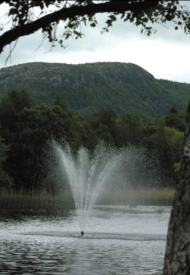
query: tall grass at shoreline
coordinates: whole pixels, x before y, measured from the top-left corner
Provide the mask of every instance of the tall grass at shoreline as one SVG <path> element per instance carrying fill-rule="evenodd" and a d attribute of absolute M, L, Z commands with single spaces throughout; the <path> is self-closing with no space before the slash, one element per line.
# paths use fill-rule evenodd
<path fill-rule="evenodd" d="M 127 192 L 123 192 L 119 190 L 115 191 L 112 193 L 108 191 L 108 193 L 101 197 L 98 202 L 100 204 L 107 204 L 109 205 L 113 204 L 117 205 L 117 204 L 134 206 L 143 205 L 168 206 L 172 205 L 174 197 L 175 192 L 175 188 L 148 188 L 150 189 L 144 188 L 140 188 L 138 189 L 128 189 Z"/>
<path fill-rule="evenodd" d="M 36 195 L 37 194 L 29 195 L 25 195 L 21 192 L 8 194 L 7 192 L 1 192 L 0 197 L 0 210 L 6 210 L 4 209 L 13 210 L 36 210 L 34 211 L 43 210 L 70 210 L 75 208 L 73 197 L 71 191 L 63 191 L 56 195 L 49 195 L 46 191 L 42 191 L 40 194 Z M 166 206 L 172 205 L 175 190 L 172 188 L 168 188 L 160 189 L 152 188 L 150 189 L 131 189 L 126 192 L 114 192 L 114 194 L 109 191 L 105 194 L 97 201 L 97 204 L 106 205 L 118 204 L 125 205 L 135 206 L 140 205 L 161 205 Z"/>
<path fill-rule="evenodd" d="M 146 205 L 172 205 L 174 197 L 175 191 L 175 189 L 173 188 L 168 188 L 160 189 L 152 188 L 154 189 L 149 189 L 145 190 L 145 189 L 140 190 L 136 190 L 134 193 L 134 201 L 139 204 Z"/>
<path fill-rule="evenodd" d="M 1 210 L 5 209 L 14 210 L 67 210 L 74 209 L 74 203 L 72 195 L 70 192 L 61 192 L 57 195 L 51 195 L 46 192 L 47 191 L 43 191 L 39 194 L 25 195 L 21 192 L 16 194 L 16 193 L 9 194 L 6 192 L 1 192 L 0 197 L 0 208 Z"/>

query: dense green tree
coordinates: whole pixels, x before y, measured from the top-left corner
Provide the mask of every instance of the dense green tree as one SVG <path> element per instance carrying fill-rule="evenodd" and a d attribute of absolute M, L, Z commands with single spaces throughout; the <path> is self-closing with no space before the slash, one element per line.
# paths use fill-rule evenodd
<path fill-rule="evenodd" d="M 160 116 L 157 121 L 157 128 L 154 135 L 153 140 L 154 138 L 154 145 L 156 152 L 156 154 L 162 166 L 165 167 L 166 171 L 171 171 L 172 167 L 172 152 L 169 140 L 169 136 L 167 136 L 165 128 L 165 121 L 164 117 Z"/>
<path fill-rule="evenodd" d="M 121 117 L 117 124 L 117 143 L 116 141 L 117 146 L 121 147 L 129 145 L 129 144 L 138 145 L 142 142 L 142 136 L 143 130 L 142 123 L 139 117 L 136 115 L 132 113 L 131 114 L 127 114 Z"/>
<path fill-rule="evenodd" d="M 65 140 L 65 141 L 69 143 L 74 153 L 75 152 L 80 148 L 80 147 L 84 138 L 85 132 L 83 123 L 83 119 L 77 112 L 69 110 L 66 104 L 62 98 L 60 94 L 57 94 L 54 100 L 54 106 L 59 106 L 62 110 L 64 114 L 67 114 L 67 117 L 69 121 L 68 126 L 69 124 L 69 128 L 66 129 Z"/>
<path fill-rule="evenodd" d="M 0 105 L 0 123 L 2 127 L 0 129 L 1 136 L 3 137 L 4 141 L 5 144 L 8 145 L 9 149 L 7 153 L 7 159 L 4 164 L 4 168 L 7 174 L 14 180 L 17 178 L 13 177 L 16 170 L 15 162 L 16 164 L 17 159 L 14 159 L 15 155 L 14 154 L 14 150 L 18 133 L 17 125 L 18 121 L 19 115 L 23 110 L 25 107 L 29 107 L 34 106 L 34 102 L 32 98 L 28 92 L 24 89 L 19 90 L 15 88 L 12 88 L 5 97 L 1 100 Z M 17 183 L 14 181 L 15 186 Z"/>
<path fill-rule="evenodd" d="M 183 131 L 184 133 L 185 127 L 185 112 L 183 111 L 181 111 L 177 113 L 171 113 L 166 116 L 165 119 L 166 126 L 173 127 L 179 130 L 179 131 Z"/>
<path fill-rule="evenodd" d="M 155 145 L 154 137 L 155 131 L 156 133 L 157 126 L 153 125 L 150 123 L 143 123 L 142 135 L 142 139 L 141 140 L 140 145 L 145 148 L 149 151 L 151 152 L 154 151 L 154 143 Z"/>
<path fill-rule="evenodd" d="M 116 124 L 115 126 L 116 120 L 116 116 L 115 112 L 111 109 L 104 109 L 100 111 L 97 116 L 97 128 L 95 129 L 95 133 L 100 137 L 98 138 L 110 144 L 114 145 L 114 142 L 116 134 Z M 95 124 L 94 127 L 96 127 Z"/>
<path fill-rule="evenodd" d="M 66 140 L 70 145 L 73 152 L 74 153 L 76 153 L 81 146 L 85 144 L 85 134 L 86 136 L 85 129 L 83 119 L 80 115 L 73 111 L 69 111 L 70 125 L 69 131 L 68 131 L 66 136 Z"/>
<path fill-rule="evenodd" d="M 172 106 L 169 111 L 169 114 L 177 114 L 178 113 L 177 109 L 173 106 Z"/>
<path fill-rule="evenodd" d="M 91 116 L 86 117 L 85 122 L 85 129 L 86 133 L 85 142 L 85 146 L 91 150 L 93 150 L 100 141 L 103 141 L 113 146 L 115 145 L 116 129 L 116 115 L 112 109 L 102 109 L 100 112 Z"/>
<path fill-rule="evenodd" d="M 184 137 L 184 133 L 177 130 L 178 129 L 167 127 L 165 127 L 165 132 L 169 154 L 167 154 L 168 158 L 168 160 L 166 157 L 165 162 L 167 162 L 168 163 L 166 167 L 168 168 L 168 172 L 167 173 L 173 181 L 173 182 L 176 186 L 176 178 L 177 178 L 180 166 L 180 162 L 181 158 L 183 141 Z"/>
<path fill-rule="evenodd" d="M 4 170 L 4 167 L 3 167 L 5 160 L 6 162 L 7 156 L 8 146 L 5 145 L 2 138 L 0 136 L 0 191 L 2 187 L 3 188 L 7 188 L 7 189 L 12 187 L 13 186 L 13 182 L 11 178 L 9 176 Z"/>
<path fill-rule="evenodd" d="M 37 106 L 28 109 L 26 108 L 21 112 L 19 116 L 19 120 L 16 126 L 17 128 L 17 137 L 15 141 L 14 148 L 11 150 L 14 152 L 14 156 L 10 160 L 12 164 L 14 162 L 17 167 L 17 169 L 14 168 L 15 173 L 14 178 L 17 178 L 17 182 L 19 182 L 23 185 L 34 188 L 38 187 L 44 176 L 42 172 L 46 173 L 43 168 L 44 164 L 44 159 L 46 155 L 47 147 L 47 143 L 51 140 L 56 140 L 61 142 L 63 140 L 68 141 L 71 137 L 69 134 L 70 130 L 70 126 L 72 122 L 67 112 L 57 105 L 52 108 L 44 105 Z"/>
<path fill-rule="evenodd" d="M 181 132 L 174 128 L 168 128 L 168 127 L 166 128 L 170 131 L 172 131 L 172 146 L 173 150 L 174 160 L 173 162 L 175 163 L 179 163 L 181 159 L 182 152 L 182 148 L 184 136 L 184 132 Z"/>
<path fill-rule="evenodd" d="M 39 106 L 35 106 L 31 108 L 25 108 L 19 113 L 14 126 L 14 138 L 10 145 L 9 157 L 6 162 L 6 166 L 10 174 L 15 180 L 17 189 L 23 188 L 33 190 L 41 189 L 50 167 L 50 161 L 47 161 L 49 153 L 51 150 L 51 142 L 54 140 L 62 144 L 69 143 L 75 152 L 81 145 L 81 139 L 82 133 L 79 116 L 73 112 L 56 105 L 49 107 L 45 105 L 41 105 Z"/>
<path fill-rule="evenodd" d="M 7 144 L 13 141 L 14 139 L 14 134 L 16 131 L 16 124 L 18 120 L 19 113 L 26 107 L 29 108 L 33 106 L 34 106 L 34 101 L 30 94 L 24 88 L 20 90 L 16 88 L 12 88 L 5 97 L 4 96 L 0 102 L 0 123 L 2 127 L 1 130 L 1 134 Z"/>
<path fill-rule="evenodd" d="M 98 143 L 99 142 L 99 138 L 98 137 L 95 133 L 96 126 L 97 124 L 97 120 L 96 116 L 85 116 L 83 121 L 84 129 L 84 134 L 83 145 L 87 148 L 92 152 Z"/>
<path fill-rule="evenodd" d="M 55 104 L 51 107 L 44 105 L 38 106 L 34 106 L 34 101 L 25 89 L 19 90 L 15 89 L 11 89 L 5 97 L 0 101 L 0 122 L 3 126 L 0 130 L 1 134 L 9 148 L 7 154 L 7 158 L 5 161 L 4 152 L 6 147 L 1 141 L 2 155 L 2 164 L 4 161 L 4 168 L 6 173 L 0 169 L 2 177 L 1 182 L 6 179 L 6 174 L 7 172 L 14 181 L 15 185 L 14 185 L 17 190 L 23 187 L 30 189 L 40 188 L 40 183 L 47 173 L 46 165 L 45 164 L 48 152 L 50 149 L 50 143 L 53 139 L 63 143 L 68 142 L 75 152 L 81 145 L 83 132 L 82 129 L 82 118 L 74 112 L 67 109 L 66 105 L 60 100 L 55 100 Z M 6 181 L 9 180 L 8 175 Z"/>

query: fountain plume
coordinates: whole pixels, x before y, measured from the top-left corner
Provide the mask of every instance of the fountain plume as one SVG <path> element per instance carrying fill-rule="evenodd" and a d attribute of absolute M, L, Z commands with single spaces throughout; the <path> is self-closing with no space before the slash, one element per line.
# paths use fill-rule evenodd
<path fill-rule="evenodd" d="M 54 147 L 59 157 L 60 164 L 70 184 L 75 204 L 78 219 L 81 231 L 81 237 L 83 235 L 92 210 L 98 199 L 100 194 L 104 195 L 104 186 L 105 188 L 106 194 L 111 195 L 112 201 L 119 198 L 118 203 L 121 203 L 122 196 L 128 197 L 128 203 L 133 203 L 130 195 L 127 195 L 130 191 L 132 187 L 136 188 L 141 187 L 145 188 L 149 186 L 159 186 L 161 182 L 163 182 L 161 170 L 159 168 L 153 156 L 149 155 L 143 148 L 137 148 L 133 146 L 129 146 L 126 148 L 118 149 L 100 144 L 96 147 L 93 153 L 90 153 L 86 148 L 82 147 L 76 155 L 72 154 L 70 146 L 66 145 L 63 149 L 59 144 L 54 143 Z"/>
<path fill-rule="evenodd" d="M 100 193 L 102 187 L 105 183 L 111 173 L 113 173 L 115 167 L 119 164 L 121 157 L 121 153 L 116 151 L 112 148 L 106 147 L 102 145 L 97 146 L 92 156 L 86 148 L 81 148 L 78 152 L 77 156 L 73 155 L 69 146 L 67 145 L 65 149 L 63 149 L 58 145 L 56 145 L 56 149 L 59 155 L 61 162 L 61 164 L 64 168 L 71 186 L 78 218 L 81 230 L 83 233 L 92 210 Z"/>

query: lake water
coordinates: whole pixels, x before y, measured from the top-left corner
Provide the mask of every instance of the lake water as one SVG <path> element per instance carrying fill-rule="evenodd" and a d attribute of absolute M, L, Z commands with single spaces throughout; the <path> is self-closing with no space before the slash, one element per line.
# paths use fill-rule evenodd
<path fill-rule="evenodd" d="M 83 237 L 80 236 L 80 230 L 75 211 L 71 211 L 67 214 L 59 213 L 32 213 L 25 214 L 21 212 L 13 215 L 8 212 L 0 215 L 0 274 L 23 275 L 45 274 L 96 275 L 118 275 L 122 274 L 129 275 L 161 275 L 165 250 L 167 228 L 171 207 L 166 207 L 140 206 L 133 208 L 122 206 L 96 207 L 89 222 Z"/>

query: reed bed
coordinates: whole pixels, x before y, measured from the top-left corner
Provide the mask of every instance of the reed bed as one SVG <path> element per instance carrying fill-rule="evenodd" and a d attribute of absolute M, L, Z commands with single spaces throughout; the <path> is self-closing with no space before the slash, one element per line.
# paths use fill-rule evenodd
<path fill-rule="evenodd" d="M 174 188 L 170 188 L 158 189 L 152 188 L 154 189 L 147 189 L 135 190 L 133 194 L 134 202 L 134 204 L 147 205 L 172 205 L 174 197 L 175 191 L 175 189 Z"/>
<path fill-rule="evenodd" d="M 58 194 L 53 196 L 45 191 L 40 192 L 40 194 L 24 195 L 23 192 L 17 193 L 12 192 L 11 194 L 6 192 L 2 191 L 0 195 L 0 209 L 3 210 L 7 209 L 10 210 L 22 210 L 27 211 L 32 210 L 37 211 L 42 210 L 46 210 L 50 211 L 55 210 L 70 210 L 75 208 L 73 197 L 71 191 L 63 191 Z M 97 201 L 97 204 L 106 205 L 119 205 L 117 204 L 124 205 L 136 206 L 139 205 L 161 205 L 166 206 L 172 205 L 173 200 L 175 191 L 174 188 L 168 188 L 160 189 L 152 188 L 150 189 L 131 189 L 126 192 L 119 191 L 112 193 L 109 191 L 104 195 Z"/>
<path fill-rule="evenodd" d="M 5 209 L 14 210 L 35 210 L 33 211 L 40 210 L 65 210 L 74 209 L 74 203 L 72 195 L 70 192 L 60 192 L 60 194 L 56 195 L 52 195 L 47 193 L 46 191 L 43 191 L 39 194 L 25 195 L 21 192 L 16 194 L 16 193 L 11 192 L 13 193 L 9 194 L 6 192 L 1 192 L 0 197 L 0 208 L 1 210 Z"/>
<path fill-rule="evenodd" d="M 110 192 L 101 197 L 98 202 L 100 204 L 106 204 L 110 205 L 113 204 L 117 205 L 117 204 L 134 206 L 141 205 L 147 205 L 168 206 L 172 205 L 174 197 L 175 189 L 173 188 L 153 188 L 145 189 L 147 188 L 144 188 L 140 189 L 130 189 L 124 192 L 119 191 L 115 191 L 112 193 Z"/>

